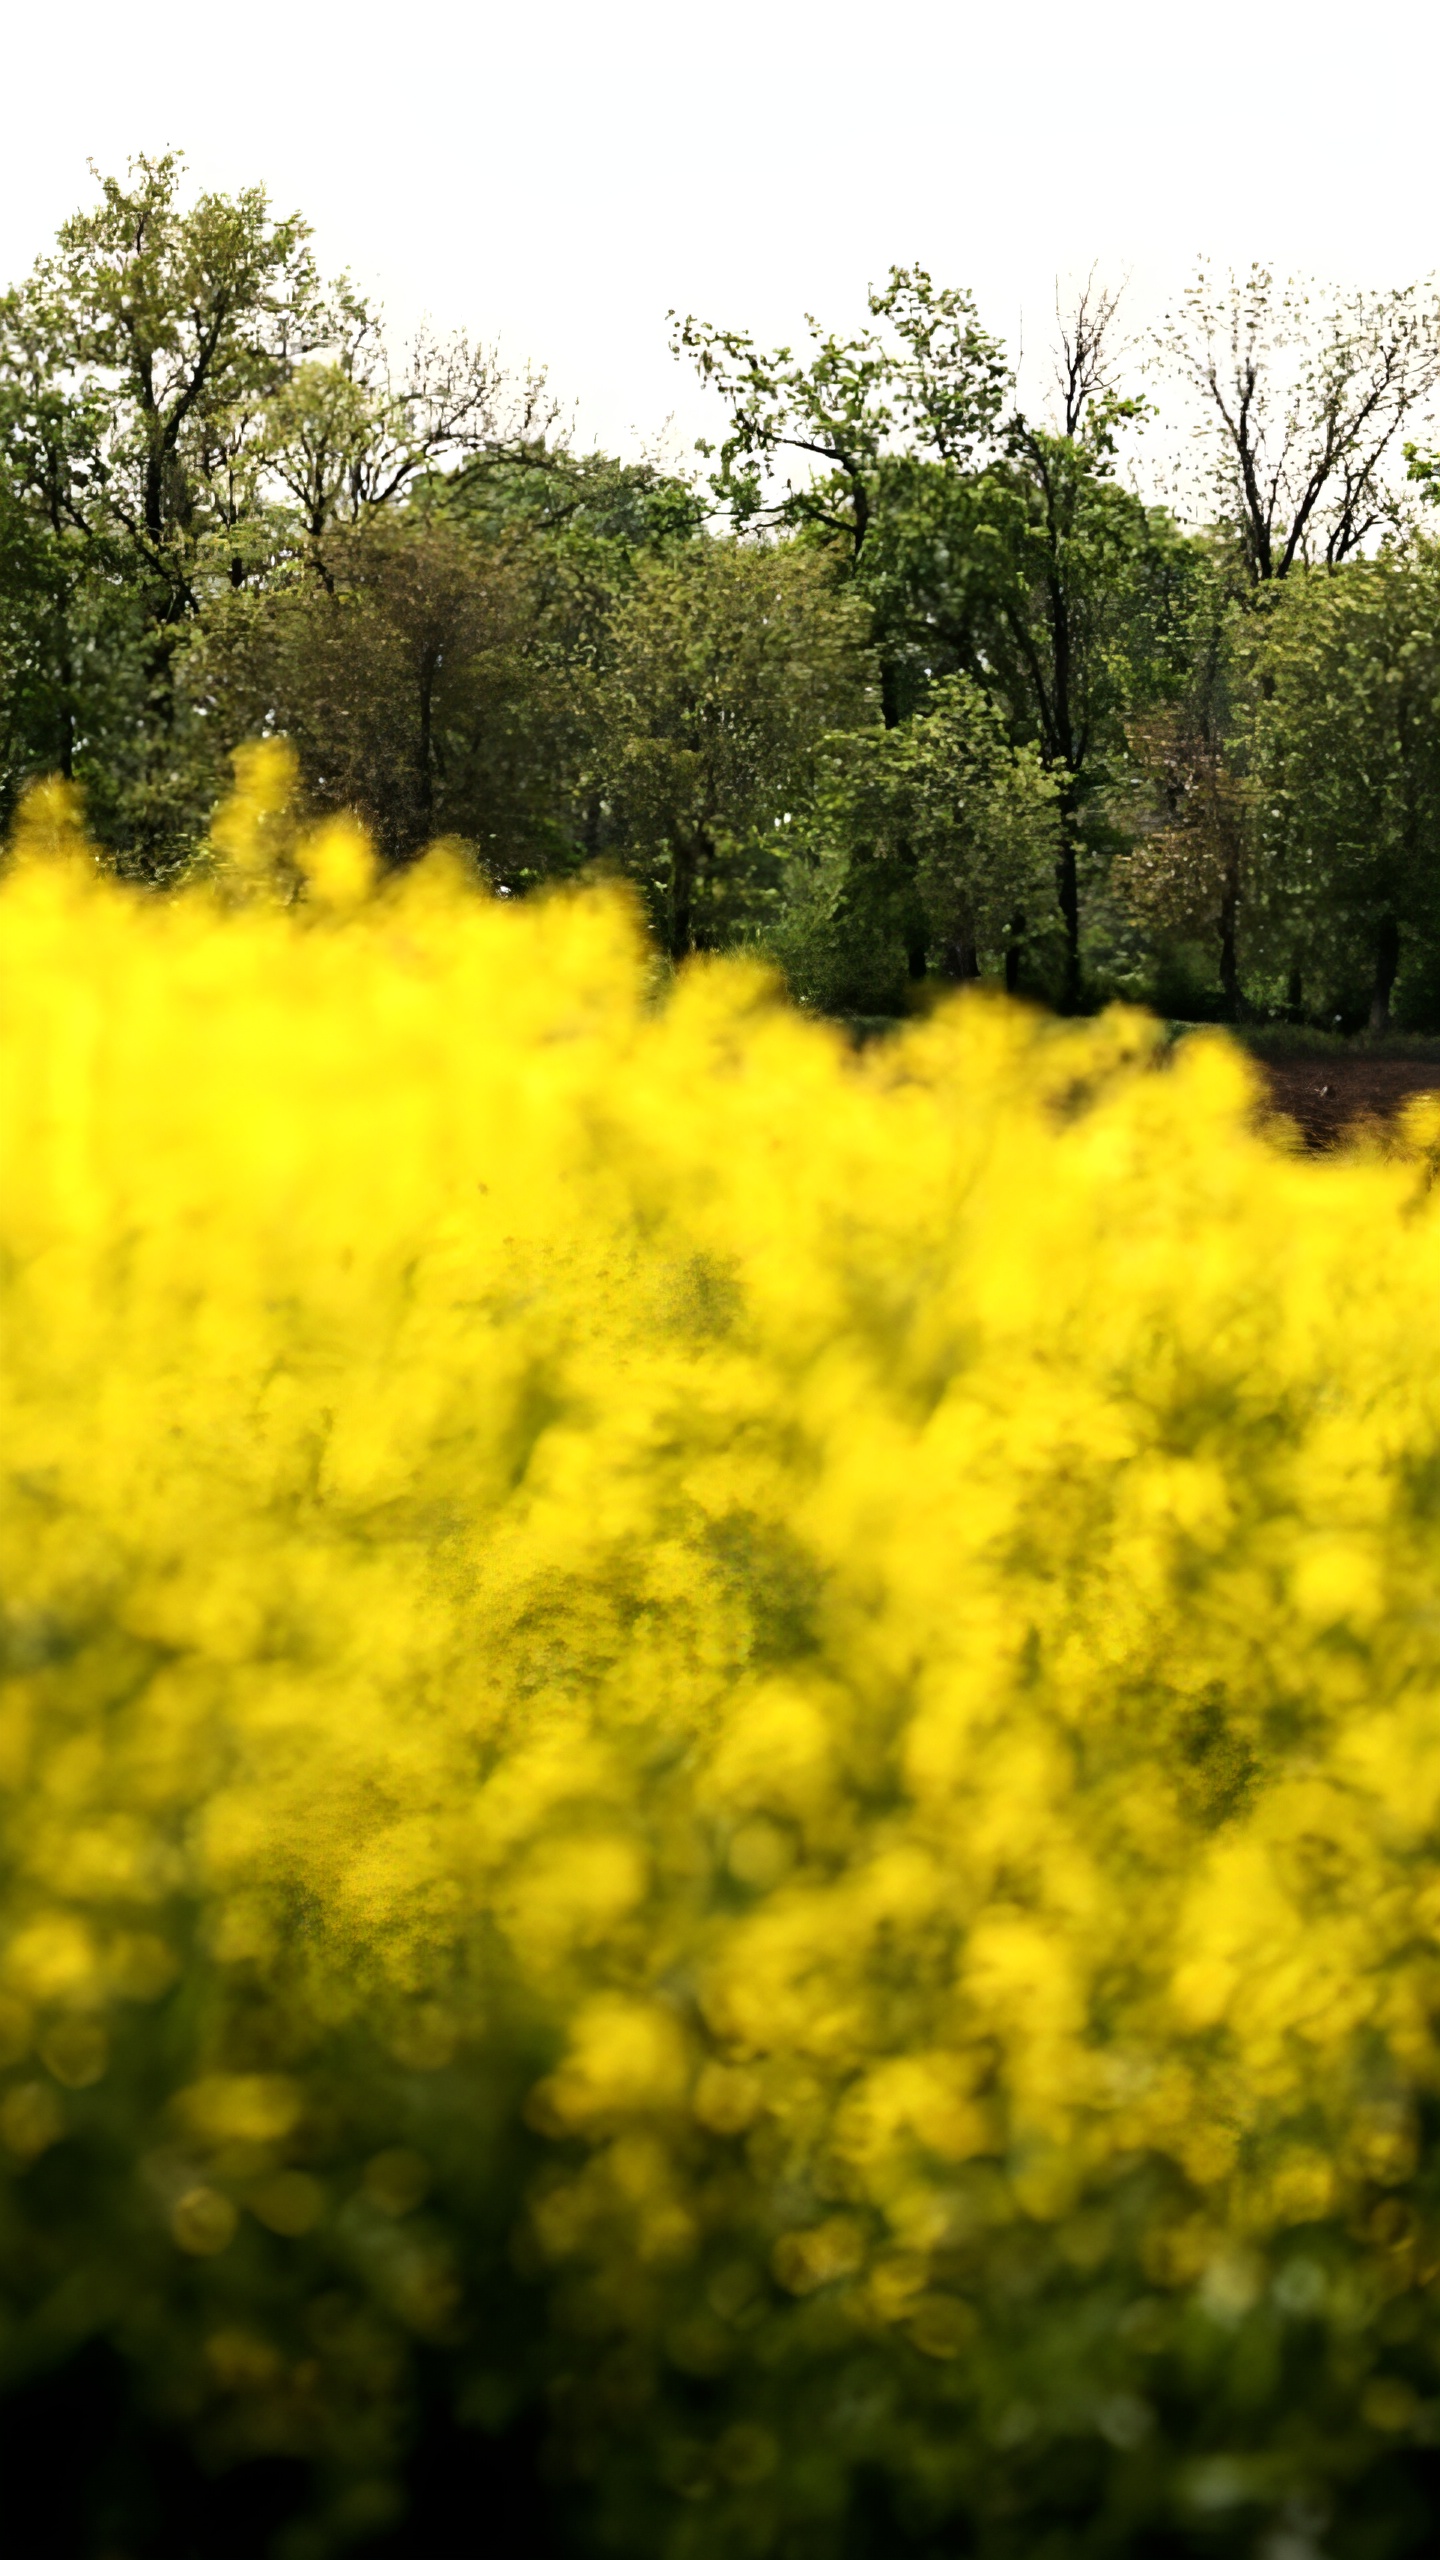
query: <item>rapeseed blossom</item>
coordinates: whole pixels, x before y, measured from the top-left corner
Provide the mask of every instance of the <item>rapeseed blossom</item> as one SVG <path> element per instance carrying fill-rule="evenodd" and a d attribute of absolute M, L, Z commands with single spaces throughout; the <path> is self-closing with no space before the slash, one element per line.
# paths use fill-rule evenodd
<path fill-rule="evenodd" d="M 462 2417 L 493 2429 L 537 2389 L 601 2536 L 674 2554 L 838 2548 L 856 2472 L 886 2474 L 914 2528 L 960 2512 L 997 2552 L 1038 2497 L 1056 2550 L 1120 2548 L 1150 2520 L 1323 2513 L 1385 2448 L 1437 2434 L 1434 2151 L 1440 1984 L 1440 1224 L 1429 1186 L 1440 1115 L 1413 1105 L 1405 1145 L 1313 1163 L 1261 1125 L 1252 1071 L 1218 1036 L 1164 1059 L 1142 1016 L 1060 1027 L 973 997 L 859 1056 L 739 961 L 696 964 L 662 990 L 629 907 L 609 889 L 508 908 L 444 848 L 381 887 L 354 828 L 299 828 L 274 748 L 250 754 L 197 886 L 163 901 L 101 877 L 57 788 L 28 805 L 4 884 L 5 1878 L 0 1915 L 0 2357 L 12 2377 L 103 2333 L 218 2459 L 292 2450 L 318 2465 L 317 2550 L 390 2514 L 416 2340 L 448 2358 Z"/>

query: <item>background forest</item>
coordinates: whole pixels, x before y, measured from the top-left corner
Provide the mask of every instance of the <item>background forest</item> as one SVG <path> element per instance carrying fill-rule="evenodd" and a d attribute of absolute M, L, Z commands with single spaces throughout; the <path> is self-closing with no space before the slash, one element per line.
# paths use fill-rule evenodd
<path fill-rule="evenodd" d="M 1114 298 L 1093 284 L 1060 319 L 1054 394 L 1040 415 L 1021 408 L 1011 361 L 964 290 L 897 267 L 857 333 L 775 350 L 694 317 L 675 322 L 674 345 L 719 396 L 727 429 L 696 475 L 577 448 L 542 376 L 507 373 L 487 348 L 425 335 L 397 361 L 362 295 L 319 274 L 303 220 L 276 218 L 262 190 L 191 198 L 170 155 L 110 179 L 0 309 L 0 819 L 32 778 L 56 771 L 82 784 L 92 826 L 124 874 L 168 883 L 204 862 L 209 816 L 243 740 L 287 736 L 313 809 L 354 808 L 396 866 L 441 834 L 461 840 L 502 895 L 599 867 L 631 876 L 668 955 L 753 943 L 772 953 L 802 1001 L 854 1014 L 903 1012 L 925 982 L 991 976 L 1073 1011 L 1124 994 L 1179 1017 L 1440 1028 L 1440 468 L 1434 452 L 1440 313 L 1433 287 L 1325 298 L 1256 270 L 1239 282 L 1199 277 L 1156 343 L 1126 345 Z"/>

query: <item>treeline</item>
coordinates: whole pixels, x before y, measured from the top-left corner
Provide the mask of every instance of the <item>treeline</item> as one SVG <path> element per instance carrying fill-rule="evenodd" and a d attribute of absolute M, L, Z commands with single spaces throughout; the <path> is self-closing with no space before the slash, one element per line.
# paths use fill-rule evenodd
<path fill-rule="evenodd" d="M 1236 284 L 1199 279 L 1143 362 L 1120 341 L 1114 300 L 1092 286 L 1061 319 L 1054 404 L 1043 420 L 1019 408 L 1010 361 L 964 291 L 897 268 L 852 338 L 813 333 L 799 354 L 687 318 L 674 340 L 721 398 L 729 428 L 700 477 L 575 449 L 541 376 L 509 376 L 488 349 L 424 335 L 397 365 L 363 296 L 319 275 L 303 221 L 275 219 L 262 190 L 187 200 L 178 160 L 137 160 L 0 304 L 0 815 L 45 772 L 82 784 L 92 825 L 124 873 L 163 884 L 193 870 L 235 745 L 274 732 L 292 740 L 311 805 L 358 810 L 392 864 L 448 834 L 510 895 L 599 866 L 631 876 L 671 957 L 750 941 L 773 953 L 805 1000 L 853 1013 L 900 1011 L 927 979 L 990 976 L 1070 1009 L 1125 993 L 1177 1014 L 1440 1025 L 1440 555 L 1434 422 L 1440 312 L 1433 290 L 1309 298 L 1258 269 Z M 1163 450 L 1178 486 L 1171 508 L 1137 495 L 1135 457 Z"/>

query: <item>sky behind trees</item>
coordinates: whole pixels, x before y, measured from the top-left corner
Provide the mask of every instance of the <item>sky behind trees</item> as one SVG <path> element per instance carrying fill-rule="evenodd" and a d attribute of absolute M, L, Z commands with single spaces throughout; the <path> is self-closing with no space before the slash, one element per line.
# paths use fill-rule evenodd
<path fill-rule="evenodd" d="M 1014 13 L 964 0 L 919 0 L 901 16 L 782 0 L 739 0 L 722 15 L 637 0 L 560 0 L 543 14 L 444 0 L 417 15 L 360 7 L 342 25 L 314 0 L 256 0 L 236 19 L 156 7 L 143 40 L 107 0 L 77 0 L 57 55 L 55 21 L 39 12 L 6 30 L 11 115 L 0 172 L 0 272 L 17 278 L 87 191 L 85 161 L 120 169 L 131 151 L 184 147 L 197 184 L 233 190 L 262 175 L 278 208 L 305 207 L 325 266 L 349 265 L 402 331 L 423 314 L 501 338 L 510 357 L 548 363 L 556 390 L 580 403 L 579 430 L 620 448 L 673 420 L 681 448 L 711 423 L 692 378 L 669 358 L 664 317 L 672 305 L 776 339 L 798 331 L 805 309 L 847 326 L 894 259 L 972 284 L 988 322 L 1038 366 L 1049 338 L 1055 284 L 1098 261 L 1112 279 L 1128 275 L 1135 326 L 1156 316 L 1205 250 L 1220 264 L 1263 258 L 1342 282 L 1386 284 L 1429 270 L 1440 254 L 1433 191 L 1433 100 L 1440 91 L 1440 18 L 1426 0 L 1377 0 L 1360 21 L 1289 0 L 1216 0 L 1201 14 L 1107 0 L 1084 12 L 1046 0 Z"/>

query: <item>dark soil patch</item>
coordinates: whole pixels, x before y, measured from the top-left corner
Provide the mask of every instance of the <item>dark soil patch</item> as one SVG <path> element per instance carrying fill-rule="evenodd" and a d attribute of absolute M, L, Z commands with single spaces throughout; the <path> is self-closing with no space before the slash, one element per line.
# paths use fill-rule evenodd
<path fill-rule="evenodd" d="M 1390 1121 L 1413 1094 L 1440 1090 L 1440 1061 L 1433 1059 L 1377 1056 L 1362 1053 L 1258 1057 L 1256 1062 L 1268 1083 L 1275 1108 L 1300 1126 L 1307 1148 L 1316 1152 L 1334 1147 L 1355 1124 L 1367 1120 Z"/>

